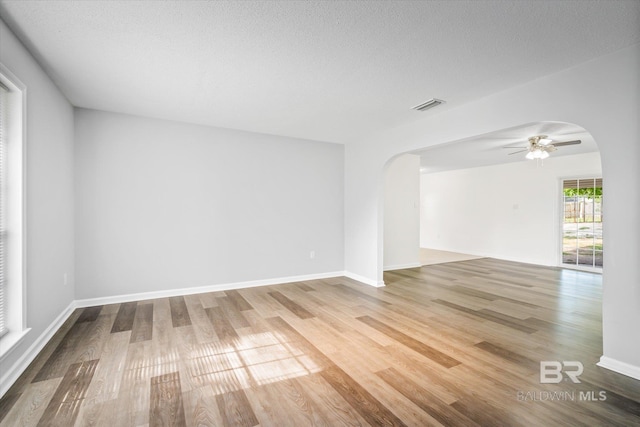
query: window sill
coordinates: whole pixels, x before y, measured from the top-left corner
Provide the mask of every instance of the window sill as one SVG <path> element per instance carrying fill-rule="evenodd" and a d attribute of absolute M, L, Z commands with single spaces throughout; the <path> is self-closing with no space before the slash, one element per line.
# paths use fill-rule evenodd
<path fill-rule="evenodd" d="M 31 330 L 31 328 L 27 328 L 22 331 L 17 332 L 10 332 L 0 338 L 0 362 L 2 362 L 5 357 L 9 355 L 14 348 L 22 341 Z"/>

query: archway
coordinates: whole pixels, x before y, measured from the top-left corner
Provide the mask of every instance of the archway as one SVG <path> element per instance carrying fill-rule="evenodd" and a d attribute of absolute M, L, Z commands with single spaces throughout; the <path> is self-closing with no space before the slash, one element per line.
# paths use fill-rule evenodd
<path fill-rule="evenodd" d="M 415 152 L 421 156 L 421 247 L 549 266 L 560 266 L 563 207 L 560 202 L 561 182 L 569 179 L 602 176 L 602 168 L 598 148 L 592 136 L 580 126 L 562 122 L 536 122 L 513 127 Z M 529 137 L 543 135 L 558 145 L 547 160 L 529 160 L 525 158 Z M 572 145 L 561 145 L 572 140 Z"/>
<path fill-rule="evenodd" d="M 419 246 L 430 245 L 440 249 L 546 265 L 559 265 L 559 210 L 557 185 L 560 179 L 591 175 L 601 175 L 601 164 L 596 143 L 593 138 L 584 128 L 570 123 L 546 121 L 525 124 L 394 156 L 385 163 L 383 194 L 383 246 L 387 253 L 391 248 L 395 253 L 383 255 L 383 270 L 415 267 L 417 263 L 415 256 L 415 240 L 410 239 L 413 218 L 410 212 L 413 203 L 424 197 L 411 194 L 411 179 L 424 180 L 426 172 L 431 176 L 440 176 L 451 189 L 448 195 L 440 194 L 441 202 L 449 202 L 453 199 L 459 199 L 460 211 L 450 210 L 440 216 L 440 228 L 463 229 L 464 238 L 457 242 L 425 232 L 424 206 L 420 206 L 422 218 L 418 219 L 421 229 Z M 559 147 L 546 162 L 525 160 L 524 154 L 511 155 L 516 149 L 504 149 L 508 147 L 526 145 L 528 136 L 543 135 L 556 142 L 580 140 L 580 144 Z M 474 236 L 480 244 L 492 240 L 498 245 L 506 246 L 503 251 L 482 249 L 477 246 L 461 245 L 463 239 L 467 244 Z M 463 171 L 474 170 L 477 180 L 463 184 L 453 170 Z M 513 249 L 522 246 L 522 240 L 536 240 L 532 248 L 526 247 L 519 253 Z M 508 183 L 497 196 L 495 189 L 483 188 Z M 512 179 L 495 178 L 495 173 L 510 174 Z M 505 236 L 486 234 L 502 229 Z M 519 238 L 512 237 L 520 231 L 529 231 Z M 543 229 L 532 230 L 531 226 L 537 222 Z M 493 196 L 483 200 L 483 192 Z M 493 208 L 481 202 L 491 203 L 494 198 Z M 515 241 L 519 244 L 504 244 Z"/>
<path fill-rule="evenodd" d="M 385 250 L 388 234 L 387 223 L 389 172 L 394 166 L 417 167 L 410 159 L 401 162 L 407 156 L 431 156 L 428 162 L 421 163 L 423 168 L 431 166 L 442 179 L 437 182 L 457 183 L 457 190 L 448 192 L 448 200 L 457 197 L 464 198 L 479 193 L 483 186 L 489 186 L 494 192 L 501 181 L 507 189 L 516 189 L 512 192 L 502 190 L 500 200 L 493 200 L 491 205 L 473 206 L 473 215 L 476 220 L 469 228 L 485 226 L 485 234 L 474 239 L 481 244 L 486 244 L 487 239 L 492 238 L 499 245 L 507 245 L 501 254 L 488 250 L 476 252 L 472 249 L 449 248 L 458 251 L 501 259 L 545 266 L 559 266 L 559 222 L 561 211 L 559 199 L 562 178 L 596 174 L 602 176 L 602 166 L 597 144 L 589 132 L 580 126 L 562 122 L 537 122 L 518 126 L 421 150 L 415 150 L 389 158 L 384 169 L 384 211 L 383 215 Z M 530 136 L 544 134 L 554 141 L 581 140 L 580 144 L 560 148 L 543 163 L 524 159 L 524 153 L 518 158 L 508 155 L 510 151 L 502 148 L 524 141 Z M 446 162 L 461 151 L 468 150 L 467 157 L 480 153 L 481 161 L 476 163 L 472 158 L 460 158 L 463 169 L 456 169 L 455 162 Z M 450 210 L 441 215 L 447 221 L 454 223 L 453 228 L 460 233 L 467 233 Z M 559 276 L 572 286 L 580 281 L 574 273 L 562 271 Z M 536 239 L 535 243 L 523 241 L 522 236 L 513 239 L 514 232 L 519 232 L 521 228 L 528 229 L 530 239 Z M 529 257 L 532 247 L 539 253 L 539 257 Z M 559 306 L 566 305 L 571 298 L 564 298 Z M 405 254 L 418 248 L 404 248 Z M 388 262 L 384 260 L 384 271 L 388 270 Z M 468 188 L 467 194 L 463 194 L 465 184 Z M 602 303 L 596 311 L 602 312 Z M 456 171 L 463 170 L 461 174 L 455 175 Z M 505 208 L 506 212 L 495 212 Z M 504 175 L 510 171 L 513 175 Z M 409 264 L 405 268 L 415 267 Z M 524 249 L 520 254 L 518 248 Z M 566 315 L 565 311 L 557 311 Z M 508 162 L 502 161 L 506 157 Z"/>

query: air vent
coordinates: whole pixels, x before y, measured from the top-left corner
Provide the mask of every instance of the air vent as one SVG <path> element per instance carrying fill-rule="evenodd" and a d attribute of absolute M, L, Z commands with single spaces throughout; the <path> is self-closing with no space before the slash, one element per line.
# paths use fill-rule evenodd
<path fill-rule="evenodd" d="M 412 109 L 419 111 L 424 111 L 437 106 L 445 102 L 445 101 L 439 99 L 433 98 L 419 105 L 412 107 Z"/>

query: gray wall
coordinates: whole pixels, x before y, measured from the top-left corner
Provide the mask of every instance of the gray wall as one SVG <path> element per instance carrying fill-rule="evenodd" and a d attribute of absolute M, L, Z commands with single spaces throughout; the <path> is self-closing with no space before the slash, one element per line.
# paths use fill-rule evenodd
<path fill-rule="evenodd" d="M 405 268 L 414 268 L 420 264 L 419 251 L 420 217 L 419 205 L 420 195 L 420 156 L 411 154 L 405 154 L 391 160 L 386 166 L 384 174 L 384 270 L 391 270 Z"/>
<path fill-rule="evenodd" d="M 74 299 L 73 271 L 74 267 L 73 120 L 73 108 L 24 47 L 7 28 L 4 22 L 0 21 L 0 61 L 9 70 L 27 87 L 26 148 L 26 269 L 26 305 L 27 327 L 32 328 L 23 341 L 2 360 L 0 376 L 19 360 L 26 351 L 68 306 Z M 66 285 L 64 278 L 65 272 L 69 276 Z"/>
<path fill-rule="evenodd" d="M 80 109 L 76 109 L 76 298 L 83 299 L 339 271 L 343 271 L 343 145 L 338 145 L 215 128 Z M 315 258 L 310 260 L 310 251 L 315 251 Z"/>

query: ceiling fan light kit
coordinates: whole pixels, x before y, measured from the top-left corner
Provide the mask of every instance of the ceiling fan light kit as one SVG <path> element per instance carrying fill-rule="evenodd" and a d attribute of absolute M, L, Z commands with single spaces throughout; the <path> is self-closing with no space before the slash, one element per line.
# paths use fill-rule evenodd
<path fill-rule="evenodd" d="M 549 153 L 546 151 L 539 150 L 535 150 L 527 153 L 525 157 L 530 160 L 537 159 L 545 159 L 549 157 Z"/>

